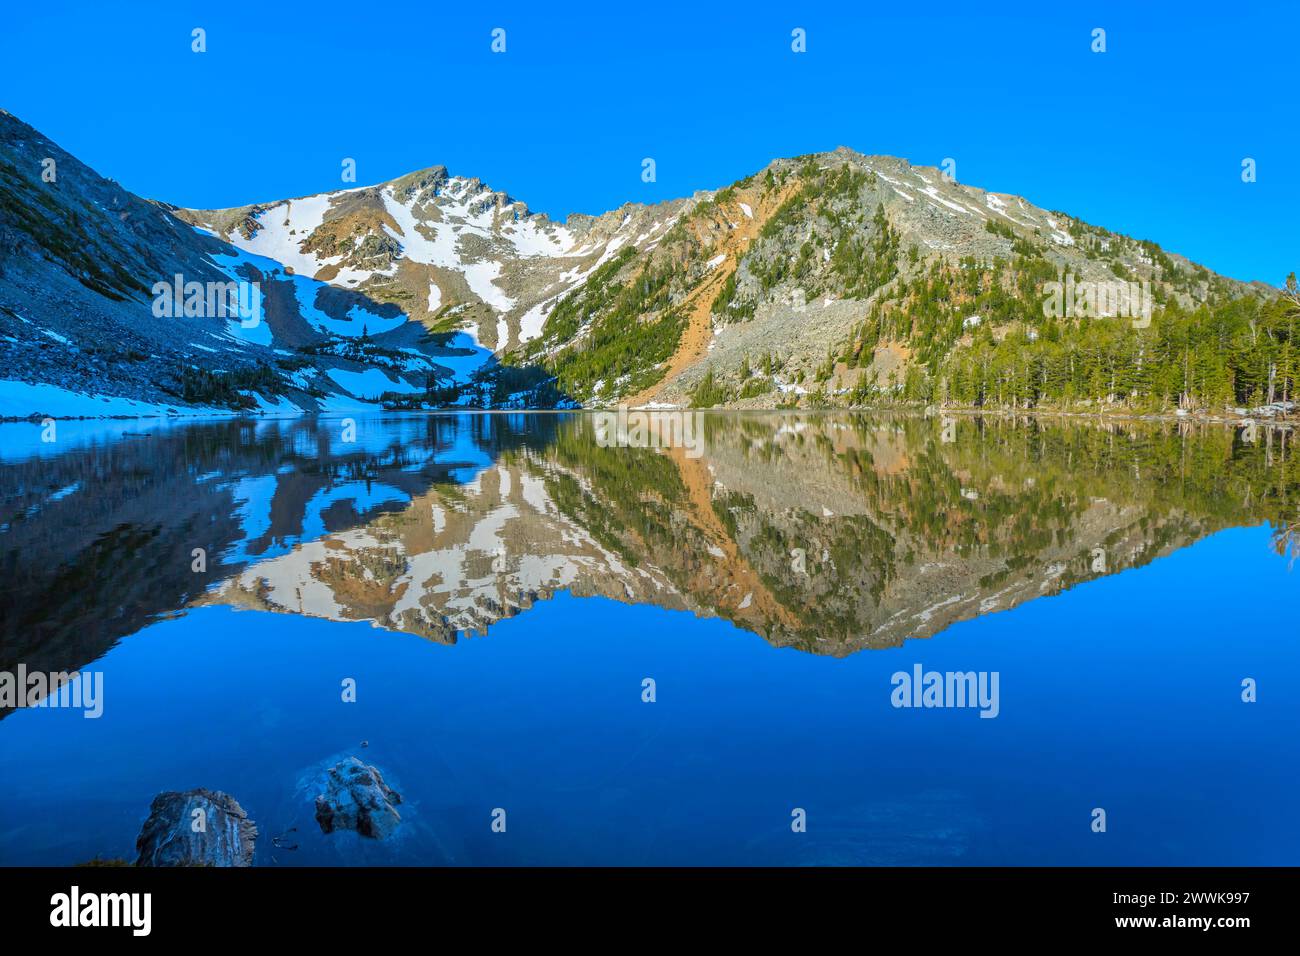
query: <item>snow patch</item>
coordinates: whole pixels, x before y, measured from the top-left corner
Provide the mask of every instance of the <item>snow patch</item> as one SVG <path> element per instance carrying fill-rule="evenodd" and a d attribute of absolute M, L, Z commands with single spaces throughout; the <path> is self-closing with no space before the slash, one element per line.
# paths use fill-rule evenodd
<path fill-rule="evenodd" d="M 360 373 L 336 368 L 328 370 L 326 374 L 343 389 L 358 398 L 376 400 L 385 392 L 398 392 L 408 394 L 423 390 L 402 380 L 391 380 L 383 370 L 372 368 Z"/>

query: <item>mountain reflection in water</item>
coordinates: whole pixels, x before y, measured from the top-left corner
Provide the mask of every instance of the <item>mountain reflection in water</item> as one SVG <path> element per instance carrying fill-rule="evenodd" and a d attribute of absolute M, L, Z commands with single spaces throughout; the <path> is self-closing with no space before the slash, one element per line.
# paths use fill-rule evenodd
<path fill-rule="evenodd" d="M 1063 424 L 999 418 L 735 413 L 704 415 L 705 452 L 600 446 L 589 414 L 446 415 L 361 418 L 349 443 L 341 419 L 139 425 L 134 432 L 87 436 L 69 449 L 34 444 L 29 423 L 1 426 L 12 442 L 0 469 L 2 575 L 0 670 L 18 663 L 48 671 L 79 669 L 154 619 L 197 605 L 218 604 L 373 624 L 444 642 L 479 633 L 562 590 L 724 618 L 776 645 L 838 656 L 939 633 L 956 621 L 1007 608 L 1157 559 L 1224 527 L 1271 523 L 1279 553 L 1287 552 L 1300 489 L 1291 436 L 1284 430 L 1157 424 Z"/>

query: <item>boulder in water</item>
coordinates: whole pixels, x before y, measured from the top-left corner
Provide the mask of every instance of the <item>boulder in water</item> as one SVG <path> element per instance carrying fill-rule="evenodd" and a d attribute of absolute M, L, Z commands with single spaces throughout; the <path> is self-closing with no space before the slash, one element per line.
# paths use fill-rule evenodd
<path fill-rule="evenodd" d="M 402 819 L 395 808 L 401 801 L 400 795 L 388 787 L 378 769 L 363 763 L 355 757 L 348 757 L 327 771 L 325 779 L 326 792 L 317 796 L 315 802 L 315 816 L 325 834 L 342 829 L 353 830 L 365 837 L 383 839 L 392 833 Z"/>
<path fill-rule="evenodd" d="M 180 792 L 163 792 L 154 798 L 149 815 L 137 840 L 137 866 L 198 866 L 251 867 L 258 830 L 246 812 L 234 798 L 222 792 L 202 789 Z"/>

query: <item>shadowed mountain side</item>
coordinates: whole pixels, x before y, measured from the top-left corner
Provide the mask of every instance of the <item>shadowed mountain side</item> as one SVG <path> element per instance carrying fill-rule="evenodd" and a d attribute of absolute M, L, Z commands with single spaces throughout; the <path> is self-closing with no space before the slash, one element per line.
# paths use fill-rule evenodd
<path fill-rule="evenodd" d="M 296 272 L 293 265 L 237 246 L 178 218 L 182 211 L 137 197 L 98 173 L 7 112 L 0 110 L 0 170 L 6 186 L 0 197 L 0 418 L 51 414 L 57 418 L 196 412 L 272 412 L 282 415 L 321 410 L 363 410 L 388 400 L 437 395 L 449 387 L 462 388 L 493 364 L 492 350 L 450 326 L 431 327 L 411 316 L 405 299 L 375 290 L 333 285 Z M 544 405 L 563 401 L 558 392 L 537 390 L 550 377 L 521 370 L 492 383 Z M 489 389 L 465 393 L 465 403 L 509 398 Z"/>

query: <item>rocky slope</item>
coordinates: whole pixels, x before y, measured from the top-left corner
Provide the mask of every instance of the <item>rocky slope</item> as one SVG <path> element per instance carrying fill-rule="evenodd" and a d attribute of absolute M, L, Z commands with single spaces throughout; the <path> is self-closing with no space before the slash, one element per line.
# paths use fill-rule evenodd
<path fill-rule="evenodd" d="M 996 342 L 1016 331 L 1032 342 L 1059 329 L 1044 316 L 1045 283 L 1070 277 L 1077 283 L 1147 283 L 1154 308 L 1188 308 L 1237 299 L 1267 301 L 1277 298 L 1272 288 L 1226 279 L 1146 241 L 1138 241 L 1032 205 L 1020 197 L 990 192 L 952 181 L 937 169 L 841 150 L 780 161 L 692 206 L 654 248 L 627 253 L 557 306 L 538 339 L 517 352 L 516 361 L 553 370 L 563 391 L 585 404 L 646 403 L 759 406 L 858 402 L 899 392 L 910 375 L 941 378 L 950 359 L 984 336 Z M 1102 302 L 1094 323 L 1125 328 L 1131 320 Z"/>

